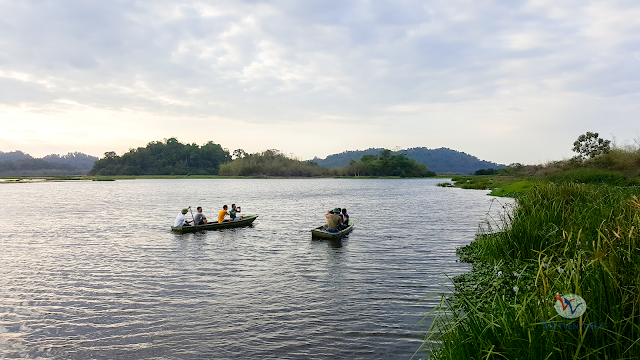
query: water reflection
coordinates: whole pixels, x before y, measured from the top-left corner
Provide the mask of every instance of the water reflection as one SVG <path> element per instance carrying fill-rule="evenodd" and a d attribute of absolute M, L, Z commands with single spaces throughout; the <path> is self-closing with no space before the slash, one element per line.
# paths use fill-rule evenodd
<path fill-rule="evenodd" d="M 491 199 L 486 192 L 435 187 L 440 180 L 324 179 L 280 180 L 177 179 L 94 182 L 13 184 L 0 186 L 0 220 L 3 224 L 0 290 L 0 357 L 35 358 L 232 358 L 339 359 L 366 358 L 385 359 L 410 358 L 418 347 L 429 320 L 416 325 L 438 300 L 417 301 L 436 291 L 441 291 L 448 278 L 469 268 L 467 264 L 456 263 L 455 248 L 472 241 L 478 224 L 484 220 Z M 187 204 L 213 209 L 230 202 L 242 203 L 243 212 L 261 214 L 251 227 L 206 231 L 177 235 L 168 230 L 177 212 Z M 358 226 L 341 241 L 312 240 L 309 230 L 323 223 L 326 210 L 338 203 L 347 207 Z M 43 220 L 25 227 L 15 220 L 15 209 L 37 209 Z M 380 213 L 407 208 L 400 220 L 380 226 Z M 131 209 L 144 209 L 144 222 L 131 225 Z M 275 207 L 296 210 L 296 214 L 283 215 L 272 211 Z"/>

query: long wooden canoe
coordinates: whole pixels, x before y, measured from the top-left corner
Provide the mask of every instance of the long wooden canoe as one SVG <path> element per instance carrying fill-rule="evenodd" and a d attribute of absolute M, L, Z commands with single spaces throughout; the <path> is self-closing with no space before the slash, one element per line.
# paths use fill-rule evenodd
<path fill-rule="evenodd" d="M 336 233 L 333 233 L 326 231 L 327 225 L 320 226 L 311 230 L 312 236 L 317 238 L 328 239 L 339 239 L 352 231 L 354 227 L 355 223 L 353 220 L 349 220 L 348 227 Z"/>
<path fill-rule="evenodd" d="M 174 232 L 183 233 L 200 231 L 205 230 L 211 230 L 231 228 L 246 226 L 252 224 L 254 220 L 259 216 L 257 215 L 248 215 L 243 217 L 243 219 L 237 219 L 233 221 L 226 221 L 222 223 L 213 222 L 202 225 L 193 226 L 189 225 L 184 226 L 180 227 L 171 227 Z"/>

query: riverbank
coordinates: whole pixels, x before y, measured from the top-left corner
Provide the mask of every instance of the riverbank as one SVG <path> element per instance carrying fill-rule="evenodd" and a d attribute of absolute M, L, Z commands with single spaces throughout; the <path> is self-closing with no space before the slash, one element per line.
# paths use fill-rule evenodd
<path fill-rule="evenodd" d="M 515 178 L 496 187 L 502 191 L 517 189 L 517 206 L 505 210 L 504 217 L 496 220 L 469 245 L 458 250 L 460 261 L 472 263 L 472 272 L 453 278 L 455 294 L 443 300 L 423 346 L 433 348 L 432 359 L 631 359 L 640 354 L 640 316 L 640 234 L 640 190 L 636 187 L 567 183 L 557 184 L 529 179 Z M 577 299 L 570 307 L 556 299 L 575 294 L 585 299 L 581 305 Z M 573 307 L 586 306 L 584 314 L 571 318 L 581 312 Z"/>
<path fill-rule="evenodd" d="M 492 190 L 488 195 L 506 197 L 514 197 L 529 190 L 534 185 L 543 182 L 542 179 L 534 177 L 510 176 L 488 175 L 470 175 L 462 176 L 459 175 L 451 177 L 451 182 L 443 182 L 436 185 L 446 187 L 457 187 L 465 189 L 488 190 Z"/>
<path fill-rule="evenodd" d="M 147 179 L 427 179 L 423 177 L 380 176 L 316 176 L 312 177 L 294 176 L 289 177 L 279 176 L 230 176 L 208 175 L 139 175 L 135 176 L 127 175 L 119 175 L 115 176 L 72 176 L 50 177 L 12 177 L 0 178 L 0 183 L 4 182 L 8 183 L 23 182 L 48 181 L 105 181 L 124 180 Z"/>

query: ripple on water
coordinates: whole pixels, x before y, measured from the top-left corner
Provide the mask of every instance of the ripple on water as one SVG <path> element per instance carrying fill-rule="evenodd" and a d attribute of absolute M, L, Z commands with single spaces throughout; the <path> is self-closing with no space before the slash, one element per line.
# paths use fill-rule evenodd
<path fill-rule="evenodd" d="M 471 242 L 479 223 L 484 222 L 491 198 L 482 191 L 466 191 L 436 187 L 437 180 L 361 180 L 337 179 L 273 180 L 179 179 L 102 182 L 47 182 L 0 185 L 0 220 L 3 224 L 0 289 L 0 357 L 13 358 L 282 358 L 286 359 L 317 358 L 410 358 L 419 346 L 430 319 L 416 325 L 441 299 L 437 296 L 418 301 L 431 294 L 447 290 L 448 277 L 468 270 L 468 265 L 456 263 L 455 248 Z M 202 205 L 209 217 L 214 219 L 219 206 L 233 202 L 240 204 L 245 212 L 261 214 L 252 227 L 178 235 L 167 229 L 181 207 Z M 323 212 L 337 206 L 347 206 L 357 228 L 342 242 L 313 241 L 308 230 L 324 222 Z M 38 218 L 27 226 L 16 220 L 15 209 L 20 209 L 20 218 Z"/>

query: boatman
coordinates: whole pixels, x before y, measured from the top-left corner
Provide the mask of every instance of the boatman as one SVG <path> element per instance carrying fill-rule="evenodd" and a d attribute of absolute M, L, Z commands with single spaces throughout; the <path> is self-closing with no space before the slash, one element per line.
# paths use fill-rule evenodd
<path fill-rule="evenodd" d="M 223 208 L 224 209 L 220 211 L 218 217 L 218 223 L 221 223 L 225 221 L 225 218 L 228 214 L 229 216 L 228 207 L 227 205 L 224 205 Z"/>
<path fill-rule="evenodd" d="M 327 232 L 331 233 L 335 233 L 339 232 L 339 229 L 342 224 L 342 220 L 340 216 L 339 217 L 340 210 L 337 208 L 333 210 L 329 210 L 325 216 L 327 220 L 328 223 L 327 228 Z"/>
<path fill-rule="evenodd" d="M 194 221 L 196 225 L 202 225 L 207 224 L 207 220 L 206 216 L 203 215 L 202 210 L 203 212 L 202 207 L 198 206 L 197 209 L 197 213 L 196 213 Z"/>
<path fill-rule="evenodd" d="M 186 216 L 184 215 L 188 212 L 188 208 L 184 208 L 181 212 L 176 218 L 174 222 L 174 227 L 181 227 L 187 225 L 188 225 L 193 221 L 188 220 Z"/>

